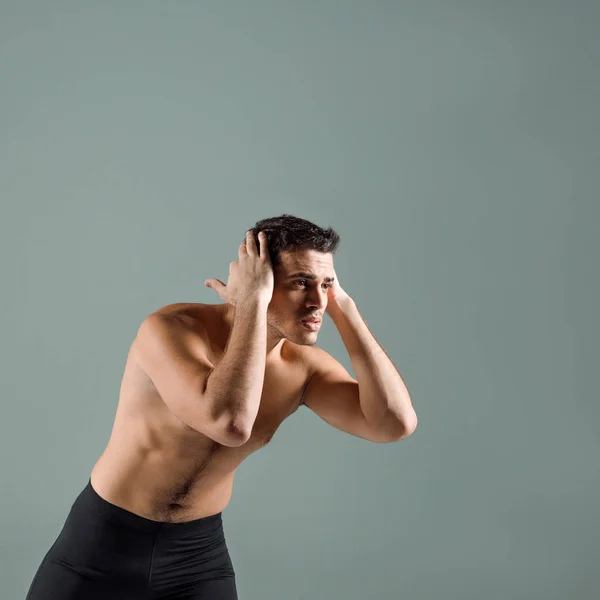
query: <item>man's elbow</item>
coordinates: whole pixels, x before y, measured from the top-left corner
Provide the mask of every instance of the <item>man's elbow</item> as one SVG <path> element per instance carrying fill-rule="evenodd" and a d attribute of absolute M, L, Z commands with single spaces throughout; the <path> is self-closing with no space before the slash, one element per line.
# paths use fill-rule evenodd
<path fill-rule="evenodd" d="M 416 415 L 414 412 L 410 417 L 406 417 L 399 421 L 396 434 L 394 437 L 394 441 L 399 441 L 408 437 L 416 430 L 418 424 L 418 420 Z"/>

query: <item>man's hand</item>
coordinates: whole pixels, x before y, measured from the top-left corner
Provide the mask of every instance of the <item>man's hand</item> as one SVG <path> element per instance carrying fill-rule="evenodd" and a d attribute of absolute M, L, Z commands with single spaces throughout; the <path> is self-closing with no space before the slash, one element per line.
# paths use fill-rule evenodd
<path fill-rule="evenodd" d="M 266 234 L 262 232 L 258 233 L 259 247 L 258 249 L 253 234 L 248 230 L 245 240 L 240 244 L 238 251 L 239 259 L 230 263 L 229 278 L 226 285 L 218 279 L 212 278 L 205 281 L 205 286 L 214 289 L 225 302 L 234 306 L 248 298 L 260 298 L 268 305 L 272 297 L 274 284 L 274 277 L 272 265 L 268 250 Z"/>
<path fill-rule="evenodd" d="M 328 290 L 328 301 L 326 311 L 330 314 L 340 308 L 340 305 L 349 300 L 350 296 L 341 288 L 335 269 L 333 273 L 334 280 Z"/>

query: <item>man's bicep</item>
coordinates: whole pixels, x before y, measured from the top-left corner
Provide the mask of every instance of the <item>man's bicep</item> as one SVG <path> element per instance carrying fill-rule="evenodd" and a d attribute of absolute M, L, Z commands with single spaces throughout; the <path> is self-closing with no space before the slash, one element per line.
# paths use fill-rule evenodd
<path fill-rule="evenodd" d="M 339 430 L 370 441 L 382 443 L 392 441 L 387 432 L 379 431 L 373 427 L 367 422 L 362 410 L 360 402 L 358 381 L 334 358 L 326 352 L 314 346 L 312 366 L 312 374 L 304 392 L 303 403 L 328 424 Z"/>
<path fill-rule="evenodd" d="M 220 443 L 229 445 L 228 428 L 225 415 L 216 414 L 215 406 L 204 393 L 208 378 L 214 369 L 202 349 L 202 340 L 191 334 L 186 326 L 175 318 L 151 315 L 144 320 L 140 327 L 132 348 L 141 367 L 153 383 L 161 397 L 171 412 L 187 425 Z"/>

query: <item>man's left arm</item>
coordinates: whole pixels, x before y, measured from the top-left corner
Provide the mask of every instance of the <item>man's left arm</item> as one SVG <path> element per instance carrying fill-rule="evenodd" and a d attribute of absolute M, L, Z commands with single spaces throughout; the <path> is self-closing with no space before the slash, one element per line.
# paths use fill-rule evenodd
<path fill-rule="evenodd" d="M 376 441 L 395 441 L 409 436 L 417 427 L 417 418 L 407 389 L 400 374 L 368 328 L 353 300 L 335 280 L 329 291 L 327 311 L 337 328 L 350 357 L 356 376 L 356 380 L 331 356 L 320 350 L 319 363 L 315 363 L 313 377 L 306 390 L 306 405 L 339 429 Z"/>
<path fill-rule="evenodd" d="M 328 306 L 328 311 L 339 332 L 350 357 L 358 383 L 360 406 L 367 421 L 374 427 L 378 427 L 385 421 L 396 421 L 402 436 L 405 437 L 413 432 L 417 425 L 417 418 L 408 391 L 400 374 L 390 359 L 368 328 L 351 297 L 347 296 Z"/>

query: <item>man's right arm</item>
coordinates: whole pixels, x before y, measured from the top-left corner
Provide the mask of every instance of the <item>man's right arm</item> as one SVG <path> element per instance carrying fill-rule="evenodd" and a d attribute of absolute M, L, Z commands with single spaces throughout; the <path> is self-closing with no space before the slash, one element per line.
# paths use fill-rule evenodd
<path fill-rule="evenodd" d="M 267 303 L 259 299 L 249 298 L 236 306 L 233 326 L 222 358 L 215 367 L 207 359 L 202 340 L 195 334 L 174 318 L 153 314 L 146 318 L 140 327 L 137 337 L 132 347 L 140 364 L 155 386 L 168 408 L 180 419 L 192 428 L 226 446 L 238 446 L 246 442 L 249 437 L 258 412 L 264 379 L 266 355 L 266 319 Z"/>
<path fill-rule="evenodd" d="M 267 327 L 267 312 L 268 302 L 258 297 L 249 297 L 236 305 L 232 328 L 223 357 L 216 367 L 210 374 L 207 380 L 204 394 L 211 402 L 220 407 L 229 415 L 231 428 L 246 440 L 249 438 L 258 412 L 263 388 L 266 361 Z"/>

